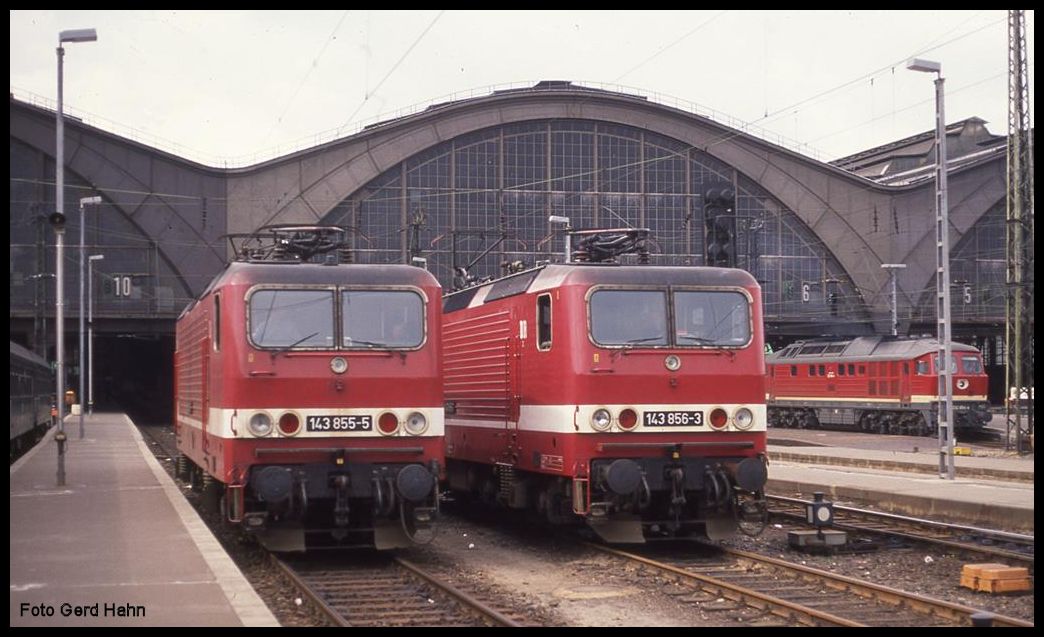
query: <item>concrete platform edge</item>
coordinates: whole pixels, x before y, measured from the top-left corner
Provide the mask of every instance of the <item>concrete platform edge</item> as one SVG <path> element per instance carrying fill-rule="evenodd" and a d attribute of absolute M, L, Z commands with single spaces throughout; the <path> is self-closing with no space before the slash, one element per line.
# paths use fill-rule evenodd
<path fill-rule="evenodd" d="M 871 504 L 887 512 L 918 517 L 932 516 L 936 518 L 988 527 L 995 525 L 997 520 L 1004 520 L 1015 528 L 1032 530 L 1034 526 L 1034 510 L 981 503 L 962 502 L 922 496 L 911 496 L 862 488 L 808 483 L 800 481 L 774 479 L 770 478 L 767 487 L 767 493 L 791 495 L 798 492 L 809 495 L 817 491 L 824 492 L 829 498 L 849 500 L 864 504 Z"/>
<path fill-rule="evenodd" d="M 124 419 L 144 457 L 150 469 L 159 482 L 182 522 L 188 530 L 190 535 L 229 601 L 245 627 L 261 627 L 281 626 L 277 620 L 224 550 L 195 510 L 191 506 L 172 479 L 160 465 L 144 441 L 140 433 L 129 417 L 124 415 Z"/>
<path fill-rule="evenodd" d="M 773 450 L 770 454 L 770 460 L 818 465 L 847 466 L 889 471 L 900 471 L 925 474 L 934 474 L 938 472 L 938 467 L 930 464 L 872 459 L 865 459 L 796 453 Z M 955 466 L 955 476 L 963 478 L 982 478 L 1034 483 L 1034 474 L 1032 470 L 1023 472 L 989 468 Z"/>

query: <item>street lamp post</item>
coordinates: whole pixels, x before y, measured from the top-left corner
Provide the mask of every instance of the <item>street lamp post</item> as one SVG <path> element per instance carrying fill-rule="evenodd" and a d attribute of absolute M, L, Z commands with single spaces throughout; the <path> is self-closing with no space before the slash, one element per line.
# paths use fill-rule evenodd
<path fill-rule="evenodd" d="M 49 216 L 49 222 L 55 231 L 56 239 L 56 270 L 55 274 L 56 284 L 56 395 L 55 404 L 58 430 L 55 436 L 58 446 L 58 457 L 57 486 L 65 486 L 64 457 L 64 444 L 66 437 L 64 431 L 64 333 L 63 329 L 64 317 L 63 287 L 64 283 L 64 250 L 65 216 L 60 212 L 55 212 Z"/>
<path fill-rule="evenodd" d="M 84 434 L 85 405 L 84 401 L 85 391 L 84 356 L 85 346 L 84 336 L 85 300 L 84 294 L 85 284 L 85 249 L 86 205 L 101 205 L 101 196 L 80 198 L 80 248 L 79 291 L 80 295 L 79 308 L 79 388 L 78 399 L 80 408 L 79 413 L 79 438 L 83 440 Z"/>
<path fill-rule="evenodd" d="M 93 416 L 93 409 L 94 405 L 93 396 L 94 379 L 93 364 L 93 343 L 94 339 L 93 318 L 93 272 L 94 262 L 100 260 L 104 260 L 104 255 L 96 254 L 88 257 L 89 264 L 88 283 L 88 328 L 89 332 L 88 343 L 88 410 Z"/>
<path fill-rule="evenodd" d="M 950 306 L 949 246 L 946 153 L 946 139 L 944 105 L 944 79 L 941 74 L 941 63 L 920 59 L 911 59 L 906 66 L 910 70 L 936 73 L 936 187 L 937 298 L 938 348 L 938 392 L 939 396 L 938 429 L 940 448 L 940 477 L 954 480 L 955 474 L 953 450 L 954 446 L 952 405 L 953 396 L 951 360 L 952 356 Z"/>
<path fill-rule="evenodd" d="M 56 400 L 59 431 L 64 434 L 64 314 L 63 301 L 64 293 L 62 272 L 64 222 L 64 129 L 63 106 L 63 67 L 64 49 L 62 44 L 66 42 L 83 42 L 94 41 L 98 38 L 94 29 L 63 30 L 59 34 L 59 45 L 57 49 L 57 86 L 55 179 L 56 193 L 55 199 L 56 213 L 50 217 L 57 234 L 56 249 L 56 328 L 57 390 Z M 60 466 L 59 483 L 64 484 L 63 472 Z"/>
<path fill-rule="evenodd" d="M 897 275 L 895 270 L 907 268 L 905 264 L 882 264 L 880 268 L 890 270 L 891 282 L 891 332 L 893 336 L 897 336 L 898 332 L 897 305 Z"/>

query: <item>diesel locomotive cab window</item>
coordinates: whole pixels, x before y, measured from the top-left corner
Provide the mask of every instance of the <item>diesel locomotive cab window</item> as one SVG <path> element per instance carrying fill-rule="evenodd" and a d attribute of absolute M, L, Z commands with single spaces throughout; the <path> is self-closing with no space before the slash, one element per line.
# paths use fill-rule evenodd
<path fill-rule="evenodd" d="M 983 370 L 981 362 L 978 356 L 963 356 L 961 359 L 962 367 L 962 371 L 967 374 L 981 374 Z"/>
<path fill-rule="evenodd" d="M 602 345 L 623 345 L 646 346 L 667 345 L 667 316 L 666 293 L 662 291 L 630 290 L 598 290 L 590 296 L 591 336 L 595 342 Z"/>
<path fill-rule="evenodd" d="M 323 290 L 261 289 L 251 294 L 249 302 L 249 320 L 251 340 L 259 347 L 302 348 L 333 348 L 335 344 L 334 327 L 333 290 Z"/>
<path fill-rule="evenodd" d="M 347 290 L 342 292 L 342 346 L 348 348 L 411 348 L 420 346 L 424 338 L 423 304 L 420 296 L 413 291 L 367 290 Z"/>
<path fill-rule="evenodd" d="M 675 344 L 679 346 L 741 346 L 749 342 L 751 335 L 749 304 L 746 296 L 738 292 L 722 291 L 674 291 Z"/>
<path fill-rule="evenodd" d="M 957 365 L 956 356 L 951 355 L 950 360 L 950 373 L 957 373 Z M 934 368 L 937 372 L 941 371 L 941 367 L 939 364 L 939 358 L 938 354 L 933 355 L 933 364 Z"/>

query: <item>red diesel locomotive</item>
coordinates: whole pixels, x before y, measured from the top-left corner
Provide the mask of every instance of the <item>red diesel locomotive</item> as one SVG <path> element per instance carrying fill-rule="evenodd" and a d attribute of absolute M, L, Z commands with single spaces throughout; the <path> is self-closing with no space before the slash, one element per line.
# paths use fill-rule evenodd
<path fill-rule="evenodd" d="M 938 342 L 935 338 L 875 336 L 832 340 L 799 341 L 767 356 L 769 421 L 772 427 L 810 428 L 844 428 L 884 434 L 933 435 L 937 433 L 939 391 Z M 955 433 L 982 430 L 990 421 L 987 398 L 988 379 L 978 350 L 968 345 L 953 342 L 950 369 L 953 380 L 953 416 Z"/>
<path fill-rule="evenodd" d="M 241 524 L 274 550 L 297 550 L 337 546 L 375 546 L 382 549 L 409 545 L 417 534 L 428 536 L 438 509 L 438 481 L 442 473 L 444 421 L 439 348 L 441 286 L 426 270 L 404 265 L 365 265 L 336 262 L 350 253 L 343 246 L 343 229 L 321 226 L 269 226 L 253 235 L 235 235 L 244 240 L 236 258 L 181 315 L 176 326 L 175 379 L 175 421 L 179 473 L 219 500 L 227 521 Z M 327 263 L 308 262 L 321 254 Z"/>
<path fill-rule="evenodd" d="M 443 307 L 447 474 L 450 489 L 514 508 L 535 510 L 553 524 L 585 523 L 607 542 L 641 542 L 648 538 L 702 533 L 714 539 L 733 534 L 740 520 L 763 522 L 765 481 L 767 476 L 763 341 L 760 288 L 750 273 L 736 269 L 617 264 L 611 256 L 598 261 L 599 248 L 644 244 L 644 230 L 609 235 L 579 230 L 582 262 L 547 264 L 446 295 Z"/>

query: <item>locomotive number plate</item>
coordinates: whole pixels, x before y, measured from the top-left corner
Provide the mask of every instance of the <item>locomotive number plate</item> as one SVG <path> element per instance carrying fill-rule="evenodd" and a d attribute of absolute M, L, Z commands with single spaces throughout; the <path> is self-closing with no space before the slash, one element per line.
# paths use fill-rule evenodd
<path fill-rule="evenodd" d="M 703 412 L 699 411 L 647 411 L 643 413 L 643 426 L 703 426 Z"/>
<path fill-rule="evenodd" d="M 368 415 L 324 416 L 309 415 L 306 421 L 306 431 L 311 432 L 367 431 L 372 431 L 372 416 Z"/>

